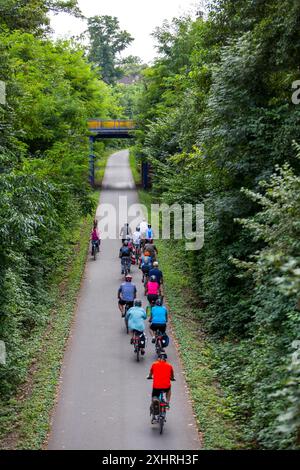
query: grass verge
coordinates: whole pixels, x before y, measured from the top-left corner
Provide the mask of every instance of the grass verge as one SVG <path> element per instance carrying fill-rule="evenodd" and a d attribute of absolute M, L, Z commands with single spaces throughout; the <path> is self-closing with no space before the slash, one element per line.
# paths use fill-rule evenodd
<path fill-rule="evenodd" d="M 95 168 L 95 186 L 96 188 L 100 188 L 103 180 L 108 159 L 112 154 L 113 152 L 118 150 L 114 150 L 111 148 L 103 148 L 103 144 L 100 143 L 100 145 L 96 143 L 96 148 L 95 153 L 96 157 Z"/>
<path fill-rule="evenodd" d="M 216 343 L 205 334 L 201 326 L 197 312 L 199 308 L 199 300 L 193 292 L 191 287 L 192 283 L 192 274 L 185 269 L 184 252 L 180 252 L 174 242 L 160 240 L 155 242 L 159 251 L 160 267 L 164 273 L 167 304 L 171 313 L 172 326 L 183 367 L 186 380 L 189 387 L 199 430 L 203 437 L 203 449 L 239 449 L 243 447 L 239 425 L 235 418 L 234 409 L 229 396 L 225 396 L 219 385 L 214 363 Z M 140 202 L 149 209 L 152 201 L 151 195 L 143 191 L 139 191 Z"/>
<path fill-rule="evenodd" d="M 50 415 L 55 402 L 57 386 L 66 343 L 69 333 L 77 300 L 77 296 L 80 286 L 85 266 L 93 215 L 83 219 L 73 233 L 76 244 L 68 266 L 65 271 L 63 280 L 57 283 L 51 294 L 55 300 L 56 308 L 49 313 L 49 322 L 47 328 L 35 332 L 34 339 L 32 343 L 32 362 L 26 383 L 21 387 L 17 396 L 0 408 L 1 439 L 0 444 L 0 449 L 41 449 L 49 431 Z M 99 192 L 94 193 L 95 202 L 99 200 Z"/>
<path fill-rule="evenodd" d="M 130 166 L 134 180 L 136 186 L 140 187 L 142 182 L 141 179 L 141 175 L 140 166 L 138 163 L 137 157 L 136 156 L 136 152 L 134 147 L 131 147 L 129 150 L 129 158 Z"/>

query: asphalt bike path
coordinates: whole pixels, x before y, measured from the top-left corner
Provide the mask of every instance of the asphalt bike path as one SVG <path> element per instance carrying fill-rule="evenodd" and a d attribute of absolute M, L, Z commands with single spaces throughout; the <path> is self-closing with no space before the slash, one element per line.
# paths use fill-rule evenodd
<path fill-rule="evenodd" d="M 151 399 L 152 381 L 146 380 L 151 364 L 156 358 L 155 350 L 148 331 L 148 321 L 146 333 L 148 340 L 145 357 L 141 357 L 138 363 L 117 304 L 117 292 L 122 280 L 119 257 L 120 240 L 107 239 L 102 241 L 100 253 L 95 261 L 89 255 L 80 292 L 74 320 L 63 363 L 57 401 L 53 414 L 48 445 L 49 450 L 196 450 L 200 449 L 200 442 L 179 358 L 171 335 L 170 345 L 167 349 L 168 359 L 174 367 L 176 380 L 172 385 L 172 398 L 163 435 L 159 434 L 158 425 L 151 425 L 149 409 Z M 126 221 L 125 209 L 119 209 L 119 198 L 127 198 L 128 206 L 138 203 L 138 198 L 129 164 L 128 151 L 120 151 L 111 156 L 106 168 L 101 195 L 101 207 L 106 204 L 112 205 L 112 209 L 108 211 L 108 216 L 113 221 L 115 209 L 119 220 L 116 229 L 120 234 L 120 228 Z M 142 299 L 144 308 L 148 305 L 144 296 L 140 270 L 134 265 L 132 269 L 133 281 L 139 290 L 137 298 Z M 101 217 L 104 225 L 106 217 Z M 99 228 L 102 233 L 101 221 Z"/>

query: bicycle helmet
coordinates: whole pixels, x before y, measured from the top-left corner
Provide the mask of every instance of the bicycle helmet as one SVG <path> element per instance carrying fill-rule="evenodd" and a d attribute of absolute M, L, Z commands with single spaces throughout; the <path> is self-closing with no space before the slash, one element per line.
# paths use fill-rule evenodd
<path fill-rule="evenodd" d="M 162 306 L 162 301 L 160 298 L 156 300 L 156 305 L 158 306 Z"/>
<path fill-rule="evenodd" d="M 136 300 L 134 305 L 137 307 L 142 307 L 142 301 L 140 300 Z"/>
<path fill-rule="evenodd" d="M 141 228 L 140 230 L 140 226 L 138 226 L 137 228 L 136 226 L 136 231 L 140 232 Z"/>
<path fill-rule="evenodd" d="M 163 360 L 167 360 L 168 357 L 166 353 L 160 353 L 158 357 L 159 359 Z"/>
<path fill-rule="evenodd" d="M 129 274 L 127 274 L 125 278 L 127 282 L 130 281 L 132 281 L 132 276 Z"/>
<path fill-rule="evenodd" d="M 156 282 L 156 276 L 152 275 L 150 278 L 151 283 L 152 282 Z"/>
<path fill-rule="evenodd" d="M 159 266 L 159 264 L 156 260 L 153 264 L 153 267 L 158 268 Z"/>
<path fill-rule="evenodd" d="M 125 240 L 124 242 L 124 246 L 128 246 L 128 240 Z"/>

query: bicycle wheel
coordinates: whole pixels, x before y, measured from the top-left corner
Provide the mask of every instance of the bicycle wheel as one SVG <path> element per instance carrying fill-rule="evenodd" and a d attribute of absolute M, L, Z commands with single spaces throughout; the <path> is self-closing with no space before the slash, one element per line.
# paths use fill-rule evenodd
<path fill-rule="evenodd" d="M 127 334 L 129 334 L 128 320 L 127 321 L 126 315 L 127 311 L 125 308 L 125 313 L 126 311 L 125 316 L 125 320 L 124 318 L 126 330 Z"/>
<path fill-rule="evenodd" d="M 164 425 L 165 421 L 165 419 L 163 415 L 160 415 L 159 420 L 160 434 L 163 434 Z"/>
<path fill-rule="evenodd" d="M 94 247 L 93 249 L 94 253 L 94 261 L 96 261 L 97 250 L 95 246 Z"/>
<path fill-rule="evenodd" d="M 136 356 L 137 362 L 141 361 L 140 360 L 140 349 L 138 345 L 137 347 Z"/>
<path fill-rule="evenodd" d="M 162 340 L 158 339 L 156 341 L 156 352 L 158 356 L 159 356 L 162 350 L 162 346 L 161 341 Z"/>

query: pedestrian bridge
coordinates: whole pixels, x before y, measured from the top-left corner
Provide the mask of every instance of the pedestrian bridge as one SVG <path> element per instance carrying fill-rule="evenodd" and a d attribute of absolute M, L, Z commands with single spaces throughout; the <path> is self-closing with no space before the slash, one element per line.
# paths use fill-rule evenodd
<path fill-rule="evenodd" d="M 92 119 L 88 121 L 88 127 L 92 137 L 96 140 L 97 139 L 110 138 L 133 138 L 133 132 L 136 128 L 136 122 L 132 120 L 110 120 Z"/>

